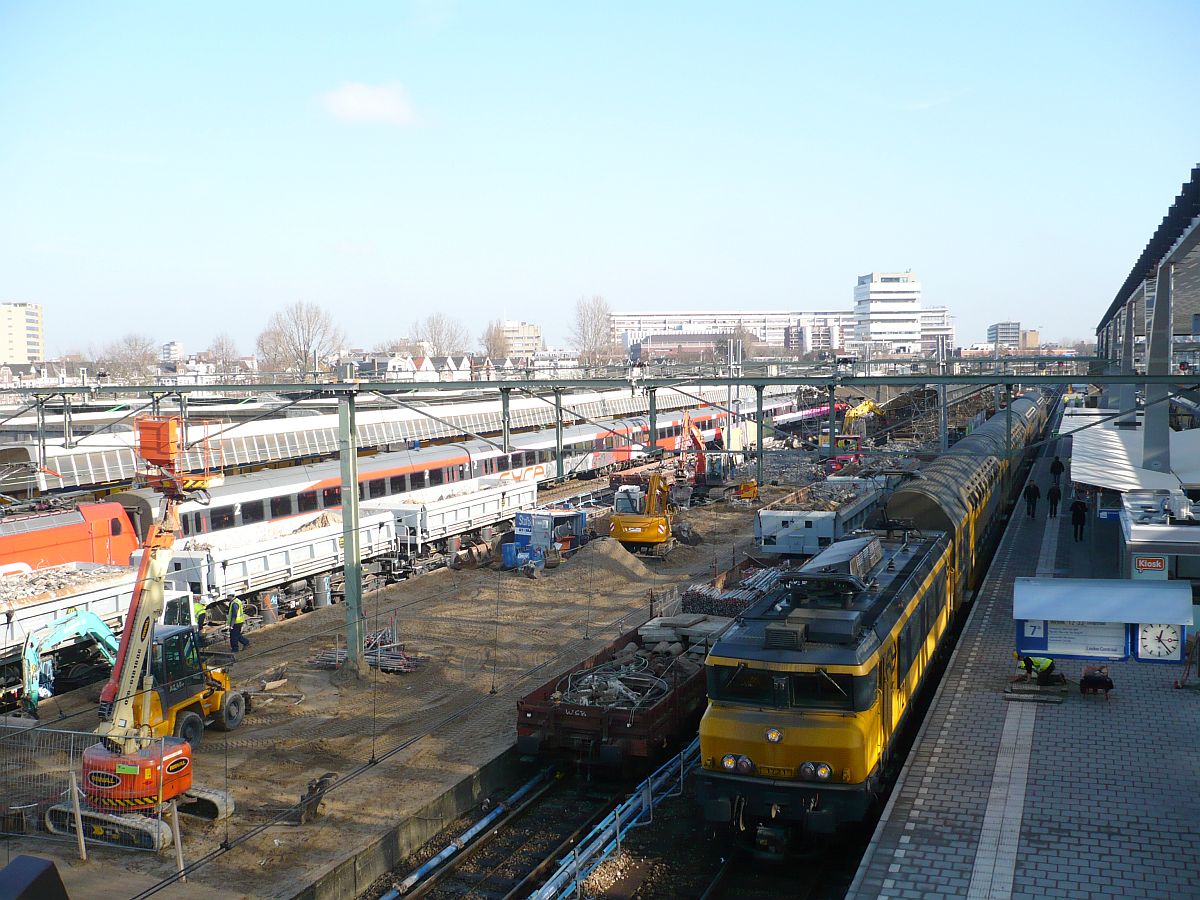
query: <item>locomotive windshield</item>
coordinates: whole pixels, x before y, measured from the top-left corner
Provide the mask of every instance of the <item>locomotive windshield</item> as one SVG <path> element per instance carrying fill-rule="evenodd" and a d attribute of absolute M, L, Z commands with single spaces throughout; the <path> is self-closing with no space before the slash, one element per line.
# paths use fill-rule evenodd
<path fill-rule="evenodd" d="M 812 672 L 792 673 L 777 673 L 740 666 L 711 666 L 708 671 L 707 685 L 709 698 L 722 702 L 778 708 L 859 711 L 870 709 L 874 702 L 877 685 L 875 669 L 863 677 L 830 673 L 820 669 Z"/>

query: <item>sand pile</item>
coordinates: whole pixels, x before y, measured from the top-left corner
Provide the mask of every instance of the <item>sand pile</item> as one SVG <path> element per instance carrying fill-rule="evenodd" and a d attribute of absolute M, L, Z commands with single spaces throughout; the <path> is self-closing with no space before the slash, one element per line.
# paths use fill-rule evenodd
<path fill-rule="evenodd" d="M 607 573 L 627 577 L 654 577 L 652 573 L 635 554 L 629 552 L 616 540 L 607 537 L 594 540 L 579 549 L 571 558 L 575 568 L 600 569 Z"/>

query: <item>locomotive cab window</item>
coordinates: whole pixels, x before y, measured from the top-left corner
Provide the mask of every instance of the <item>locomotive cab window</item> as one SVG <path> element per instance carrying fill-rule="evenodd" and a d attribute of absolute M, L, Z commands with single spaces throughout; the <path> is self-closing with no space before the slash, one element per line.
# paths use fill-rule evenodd
<path fill-rule="evenodd" d="M 111 535 L 115 537 L 121 535 L 123 530 L 122 528 L 122 524 L 119 518 L 113 517 L 110 522 Z"/>
<path fill-rule="evenodd" d="M 711 666 L 707 674 L 709 695 L 713 700 L 764 706 L 776 706 L 774 680 L 771 673 L 765 670 L 751 669 L 744 666 Z"/>
<path fill-rule="evenodd" d="M 791 697 L 790 703 L 792 707 L 823 709 L 835 709 L 861 711 L 870 709 L 874 702 L 877 684 L 875 670 L 865 676 L 857 676 L 829 673 L 820 670 L 813 672 L 795 673 L 790 678 Z"/>

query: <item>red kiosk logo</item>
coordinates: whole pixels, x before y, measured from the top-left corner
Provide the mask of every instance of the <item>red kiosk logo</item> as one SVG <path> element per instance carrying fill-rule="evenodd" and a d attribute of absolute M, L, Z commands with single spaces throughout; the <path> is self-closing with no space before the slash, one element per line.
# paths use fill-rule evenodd
<path fill-rule="evenodd" d="M 1165 558 L 1160 556 L 1149 556 L 1145 557 L 1139 556 L 1134 558 L 1134 567 L 1138 572 L 1157 571 L 1165 571 Z"/>

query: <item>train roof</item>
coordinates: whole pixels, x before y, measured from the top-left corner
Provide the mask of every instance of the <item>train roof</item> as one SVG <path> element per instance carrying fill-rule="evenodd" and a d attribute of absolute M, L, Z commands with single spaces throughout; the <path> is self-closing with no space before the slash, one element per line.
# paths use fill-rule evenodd
<path fill-rule="evenodd" d="M 781 570 L 774 588 L 742 614 L 714 645 L 709 656 L 710 662 L 728 665 L 740 662 L 757 663 L 759 667 L 831 666 L 854 667 L 865 665 L 894 627 L 928 575 L 949 546 L 945 533 L 927 534 L 894 540 L 872 534 L 833 543 L 798 570 Z"/>

